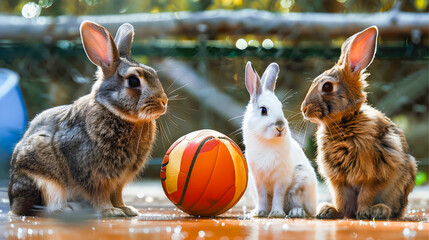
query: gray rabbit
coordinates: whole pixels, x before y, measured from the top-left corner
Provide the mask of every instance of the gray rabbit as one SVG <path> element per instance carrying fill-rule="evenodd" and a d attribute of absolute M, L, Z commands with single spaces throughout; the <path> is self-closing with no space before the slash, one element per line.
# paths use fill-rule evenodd
<path fill-rule="evenodd" d="M 134 34 L 133 26 L 127 23 L 120 26 L 114 40 L 105 28 L 93 22 L 86 21 L 81 24 L 80 30 L 82 42 L 86 53 L 91 62 L 98 66 L 96 77 L 91 93 L 76 100 L 73 104 L 51 108 L 39 114 L 30 124 L 24 136 L 16 146 L 12 157 L 10 181 L 8 191 L 12 213 L 18 215 L 35 215 L 34 205 L 44 206 L 44 213 L 72 210 L 67 202 L 74 199 L 85 199 L 103 216 L 122 217 L 139 215 L 135 208 L 123 204 L 122 195 L 123 186 L 134 178 L 143 166 L 151 150 L 156 133 L 156 119 L 166 112 L 168 100 L 156 73 L 152 68 L 137 62 L 130 57 L 130 49 Z"/>

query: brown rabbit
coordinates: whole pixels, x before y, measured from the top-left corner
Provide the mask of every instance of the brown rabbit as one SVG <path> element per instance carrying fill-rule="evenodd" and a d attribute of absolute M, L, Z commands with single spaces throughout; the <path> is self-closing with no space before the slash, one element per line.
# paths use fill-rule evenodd
<path fill-rule="evenodd" d="M 19 215 L 35 214 L 34 205 L 43 205 L 46 213 L 71 210 L 67 200 L 85 199 L 104 216 L 138 216 L 137 210 L 124 204 L 122 198 L 122 187 L 139 172 L 150 152 L 156 131 L 155 119 L 166 112 L 167 98 L 155 71 L 151 68 L 137 62 L 130 58 L 130 49 L 134 34 L 133 26 L 125 23 L 120 27 L 114 40 L 106 29 L 95 23 L 86 21 L 81 24 L 80 30 L 83 46 L 90 61 L 98 66 L 97 79 L 90 94 L 82 97 L 70 105 L 55 107 L 42 112 L 31 122 L 27 131 L 21 141 L 16 145 L 11 162 L 11 173 L 8 191 L 12 213 Z"/>
<path fill-rule="evenodd" d="M 318 149 L 317 159 L 320 173 L 326 180 L 330 188 L 333 199 L 334 205 L 326 203 L 321 206 L 316 217 L 321 219 L 348 218 L 369 219 L 378 219 L 401 218 L 407 205 L 409 194 L 414 187 L 416 172 L 416 163 L 414 157 L 410 155 L 407 143 L 403 132 L 386 116 L 366 103 L 367 99 L 364 89 L 367 85 L 365 80 L 369 74 L 365 73 L 365 69 L 369 66 L 375 55 L 378 32 L 377 27 L 373 26 L 348 38 L 342 45 L 342 53 L 337 63 L 330 69 L 315 78 L 301 106 L 304 117 L 318 124 L 317 139 Z"/>

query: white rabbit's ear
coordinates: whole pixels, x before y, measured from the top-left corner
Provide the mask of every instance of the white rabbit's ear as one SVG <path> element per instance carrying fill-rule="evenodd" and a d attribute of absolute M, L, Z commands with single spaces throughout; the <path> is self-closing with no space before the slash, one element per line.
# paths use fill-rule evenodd
<path fill-rule="evenodd" d="M 133 40 L 134 34 L 134 29 L 132 25 L 128 23 L 123 23 L 119 28 L 116 34 L 114 41 L 115 42 L 119 52 L 120 57 L 121 56 L 130 56 L 131 50 L 131 44 Z"/>
<path fill-rule="evenodd" d="M 262 89 L 261 82 L 259 76 L 253 67 L 250 61 L 248 63 L 247 61 L 245 72 L 245 81 L 246 87 L 251 97 L 251 98 L 255 99 L 262 93 Z"/>
<path fill-rule="evenodd" d="M 345 41 L 342 51 L 343 51 L 342 55 L 346 55 L 342 58 L 344 59 L 346 68 L 353 73 L 358 73 L 365 69 L 370 65 L 374 58 L 376 51 L 378 34 L 378 30 L 376 26 L 372 26 L 354 35 Z"/>
<path fill-rule="evenodd" d="M 82 42 L 83 46 L 88 57 L 92 63 L 100 67 L 103 71 L 104 77 L 110 77 L 116 71 L 117 65 L 119 61 L 119 56 L 118 51 L 112 38 L 109 32 L 102 26 L 92 22 L 88 21 L 84 21 L 81 25 L 80 30 Z"/>
<path fill-rule="evenodd" d="M 261 79 L 264 89 L 271 90 L 273 93 L 276 85 L 276 81 L 278 77 L 279 71 L 279 67 L 277 63 L 271 63 L 267 68 L 264 73 Z"/>

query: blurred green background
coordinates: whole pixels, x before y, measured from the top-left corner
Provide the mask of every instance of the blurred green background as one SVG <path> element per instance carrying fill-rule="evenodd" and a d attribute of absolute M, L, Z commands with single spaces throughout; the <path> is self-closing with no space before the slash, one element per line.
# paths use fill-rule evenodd
<path fill-rule="evenodd" d="M 369 69 L 369 102 L 381 110 L 404 130 L 413 154 L 419 162 L 419 184 L 427 183 L 428 163 L 428 91 L 428 33 L 411 28 L 401 28 L 400 16 L 386 25 L 370 18 L 379 14 L 400 14 L 405 13 L 428 14 L 428 0 L 406 0 L 401 2 L 384 0 L 177 0 L 152 0 L 142 1 L 120 0 L 72 0 L 66 1 L 42 0 L 38 1 L 18 0 L 0 0 L 0 16 L 11 21 L 9 25 L 3 23 L 0 36 L 0 67 L 11 69 L 19 74 L 21 87 L 30 119 L 43 110 L 54 106 L 71 103 L 79 97 L 89 93 L 94 77 L 95 68 L 86 57 L 77 34 L 52 37 L 31 37 L 14 26 L 17 20 L 36 26 L 51 26 L 65 20 L 80 16 L 76 21 L 94 17 L 115 22 L 115 15 L 133 20 L 149 16 L 149 20 L 165 17 L 164 13 L 182 14 L 221 15 L 243 17 L 237 25 L 226 24 L 210 25 L 210 19 L 203 23 L 180 21 L 180 34 L 173 31 L 160 33 L 144 25 L 136 28 L 136 35 L 132 50 L 133 57 L 143 63 L 155 67 L 170 99 L 168 114 L 160 118 L 158 136 L 149 167 L 139 177 L 159 177 L 160 162 L 167 148 L 179 137 L 189 132 L 203 128 L 215 129 L 229 136 L 243 147 L 240 126 L 241 118 L 249 97 L 244 85 L 244 65 L 250 60 L 261 75 L 269 62 L 277 62 L 281 67 L 276 92 L 279 98 L 290 97 L 284 107 L 284 111 L 298 140 L 303 144 L 309 159 L 314 159 L 316 148 L 314 141 L 315 125 L 303 120 L 299 108 L 313 78 L 332 66 L 339 56 L 341 43 L 352 34 L 347 31 L 335 30 L 337 22 L 332 25 L 332 31 L 324 32 L 313 18 L 329 18 L 330 14 L 341 20 L 360 23 L 356 25 L 350 24 L 350 32 L 357 32 L 363 29 L 362 25 L 381 25 L 377 56 Z M 297 24 L 290 30 L 276 29 L 276 22 L 289 17 L 296 19 L 307 18 L 317 24 Z M 253 13 L 263 18 L 265 13 L 274 14 L 268 31 L 249 17 Z M 8 178 L 7 160 L 1 159 L 0 178 Z M 228 96 L 234 104 L 230 106 L 216 106 L 221 96 Z M 197 94 L 188 81 L 193 77 L 201 83 Z M 78 24 L 66 31 L 77 32 Z M 113 36 L 117 28 L 109 28 Z M 221 9 L 228 9 L 228 12 L 217 12 Z M 150 15 L 139 16 L 142 12 Z"/>

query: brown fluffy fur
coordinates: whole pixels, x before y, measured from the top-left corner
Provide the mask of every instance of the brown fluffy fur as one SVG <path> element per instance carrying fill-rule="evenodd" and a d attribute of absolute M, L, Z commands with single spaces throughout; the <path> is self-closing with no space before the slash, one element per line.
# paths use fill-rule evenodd
<path fill-rule="evenodd" d="M 11 163 L 11 176 L 8 191 L 12 213 L 19 215 L 33 215 L 35 205 L 42 205 L 45 213 L 72 210 L 68 204 L 69 200 L 86 200 L 104 216 L 135 216 L 139 213 L 132 207 L 124 204 L 122 198 L 122 189 L 143 167 L 152 147 L 156 130 L 155 120 L 166 111 L 167 98 L 155 71 L 151 68 L 137 62 L 130 58 L 130 46 L 134 32 L 131 25 L 125 24 L 120 27 L 114 42 L 111 36 L 102 26 L 86 21 L 81 28 L 85 50 L 91 61 L 99 67 L 97 80 L 92 89 L 91 93 L 76 100 L 73 104 L 49 109 L 41 113 L 31 122 L 27 131 L 15 148 Z M 132 87 L 129 82 L 131 77 L 137 79 L 142 83 L 140 87 Z"/>
<path fill-rule="evenodd" d="M 326 180 L 330 188 L 334 204 L 325 203 L 319 208 L 317 218 L 328 219 L 339 218 L 378 219 L 401 218 L 407 205 L 409 195 L 415 183 L 416 169 L 415 159 L 410 155 L 407 143 L 403 132 L 386 116 L 366 103 L 366 94 L 364 90 L 367 84 L 365 78 L 369 75 L 365 73 L 366 67 L 370 64 L 375 54 L 377 35 L 378 31 L 375 27 L 371 27 L 347 39 L 343 45 L 341 57 L 334 67 L 315 78 L 303 103 L 301 108 L 305 117 L 318 124 L 317 138 L 318 150 L 317 160 L 320 173 Z M 323 86 L 328 82 L 333 85 L 333 91 L 325 92 Z"/>

